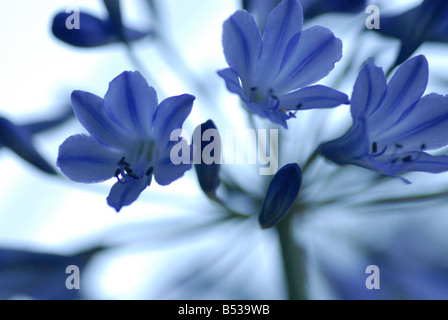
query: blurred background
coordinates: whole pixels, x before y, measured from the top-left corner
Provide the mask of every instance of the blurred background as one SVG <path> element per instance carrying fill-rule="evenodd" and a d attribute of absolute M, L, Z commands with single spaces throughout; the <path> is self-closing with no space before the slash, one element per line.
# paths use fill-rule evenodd
<path fill-rule="evenodd" d="M 231 218 L 224 208 L 210 201 L 200 189 L 194 170 L 165 188 L 153 183 L 136 202 L 118 214 L 105 202 L 113 181 L 92 185 L 77 184 L 60 175 L 49 175 L 31 165 L 6 146 L 0 149 L 0 299 L 288 299 L 288 287 L 278 236 L 274 230 L 261 230 L 256 219 L 269 179 L 258 175 L 257 167 L 230 165 L 223 169 L 226 179 L 245 191 L 230 198 L 230 205 L 256 217 L 247 219 Z M 158 29 L 162 40 L 149 36 L 131 44 L 132 53 L 120 42 L 93 48 L 77 48 L 57 39 L 52 33 L 53 16 L 71 6 L 105 19 L 108 13 L 102 1 L 18 0 L 0 2 L 0 115 L 18 126 L 59 117 L 70 107 L 70 93 L 74 90 L 84 90 L 103 97 L 111 80 L 125 70 L 140 70 L 158 93 L 159 100 L 187 92 L 198 97 L 185 127 L 189 132 L 208 119 L 213 119 L 219 130 L 248 128 L 247 116 L 235 95 L 230 94 L 216 72 L 226 66 L 221 44 L 222 23 L 243 5 L 239 0 L 126 0 L 121 3 L 124 26 L 141 30 Z M 448 175 L 414 174 L 407 176 L 414 183 L 408 186 L 395 179 L 379 179 L 374 174 L 359 168 L 340 168 L 319 159 L 304 177 L 301 199 L 308 204 L 305 212 L 294 212 L 294 232 L 292 240 L 302 248 L 306 274 L 307 298 L 315 299 L 448 299 Z M 344 56 L 330 76 L 320 82 L 350 95 L 359 69 L 368 56 L 386 70 L 391 67 L 400 48 L 400 41 L 366 29 L 365 20 L 369 15 L 362 10 L 356 13 L 328 13 L 306 20 L 305 27 L 318 24 L 330 28 L 344 43 Z M 318 143 L 336 137 L 345 131 L 351 120 L 348 106 L 332 110 L 304 111 L 297 120 L 290 120 L 290 130 L 281 132 L 280 165 L 292 162 L 304 163 Z M 34 148 L 55 168 L 59 145 L 69 136 L 86 131 L 74 117 L 55 127 L 33 135 Z M 430 78 L 427 92 L 448 93 L 447 43 L 423 43 L 414 54 L 425 54 L 429 62 Z M 422 1 L 394 1 L 370 1 L 385 14 L 394 15 L 418 6 Z M 65 267 L 78 264 L 81 271 L 81 289 L 72 291 L 65 289 Z M 376 264 L 381 270 L 381 290 L 366 290 L 366 268 Z M 256 127 L 269 128 L 269 124 L 256 118 Z"/>

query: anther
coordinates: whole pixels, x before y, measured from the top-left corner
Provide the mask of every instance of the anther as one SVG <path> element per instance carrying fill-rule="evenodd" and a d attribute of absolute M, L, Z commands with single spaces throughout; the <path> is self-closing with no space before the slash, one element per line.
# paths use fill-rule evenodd
<path fill-rule="evenodd" d="M 376 142 L 373 142 L 372 147 L 372 151 L 374 154 L 378 152 L 378 147 Z"/>
<path fill-rule="evenodd" d="M 132 174 L 133 172 L 133 170 L 128 167 L 124 167 L 125 172 L 129 174 Z"/>
<path fill-rule="evenodd" d="M 399 143 L 395 143 L 395 147 L 399 149 L 403 148 L 403 145 Z"/>
<path fill-rule="evenodd" d="M 413 160 L 412 156 L 407 156 L 403 158 L 402 157 L 402 161 L 406 163 L 411 162 Z"/>
<path fill-rule="evenodd" d="M 125 157 L 122 157 L 118 163 L 119 166 L 125 166 L 129 167 L 130 165 L 126 162 L 125 161 Z"/>
<path fill-rule="evenodd" d="M 421 146 L 421 150 L 425 150 L 426 149 L 426 145 L 424 142 Z"/>
<path fill-rule="evenodd" d="M 154 169 L 155 168 L 151 167 L 146 171 L 145 175 L 147 176 L 151 175 Z"/>
<path fill-rule="evenodd" d="M 294 109 L 298 109 L 297 110 L 301 108 L 302 107 L 302 103 L 300 103 L 294 107 L 296 108 Z"/>

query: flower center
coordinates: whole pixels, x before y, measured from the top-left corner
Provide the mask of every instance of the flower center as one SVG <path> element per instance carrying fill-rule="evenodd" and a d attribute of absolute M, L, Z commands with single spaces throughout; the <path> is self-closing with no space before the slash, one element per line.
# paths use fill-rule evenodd
<path fill-rule="evenodd" d="M 118 167 L 115 172 L 115 176 L 120 183 L 125 183 L 131 180 L 136 180 L 141 178 L 148 177 L 152 174 L 153 170 L 154 169 L 152 165 L 154 146 L 154 142 L 143 141 L 139 143 L 133 148 L 128 152 L 129 159 L 124 156 L 117 162 Z"/>

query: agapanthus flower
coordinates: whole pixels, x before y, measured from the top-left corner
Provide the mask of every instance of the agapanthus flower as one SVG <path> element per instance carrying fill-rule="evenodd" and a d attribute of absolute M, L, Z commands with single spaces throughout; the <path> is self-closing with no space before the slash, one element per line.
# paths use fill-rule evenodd
<path fill-rule="evenodd" d="M 152 35 L 152 31 L 141 31 L 123 26 L 119 0 L 104 0 L 104 4 L 108 12 L 108 17 L 105 19 L 101 19 L 95 16 L 85 12 L 79 12 L 79 28 L 67 28 L 67 19 L 71 23 L 73 12 L 63 12 L 57 13 L 53 19 L 52 30 L 53 34 L 60 40 L 73 46 L 86 48 L 102 46 L 118 42 L 129 43 L 138 40 L 148 36 Z"/>
<path fill-rule="evenodd" d="M 407 180 L 399 176 L 400 173 L 415 171 L 434 173 L 448 171 L 448 155 L 435 156 L 424 151 L 438 149 L 448 145 L 448 97 L 433 93 L 423 96 L 428 82 L 428 64 L 426 58 L 421 55 L 409 60 L 400 67 L 387 84 L 382 68 L 376 67 L 372 59 L 368 60 L 360 71 L 354 87 L 351 102 L 351 113 L 353 120 L 353 124 L 346 134 L 335 140 L 321 144 L 317 150 L 328 159 L 340 165 L 351 164 L 366 168 L 385 175 L 397 177 L 408 183 Z"/>
<path fill-rule="evenodd" d="M 224 23 L 222 39 L 225 57 L 229 68 L 217 72 L 225 81 L 228 90 L 239 95 L 245 105 L 249 111 L 287 128 L 286 120 L 295 116 L 296 111 L 315 108 L 330 108 L 348 102 L 347 96 L 340 92 L 322 85 L 310 85 L 327 76 L 342 56 L 342 42 L 327 28 L 316 26 L 302 31 L 303 15 L 301 6 L 297 0 L 284 0 L 270 13 L 265 31 L 262 37 L 253 16 L 246 11 L 241 10 L 236 12 Z"/>
<path fill-rule="evenodd" d="M 173 137 L 173 130 L 181 129 L 185 120 L 191 111 L 195 97 L 187 94 L 168 98 L 158 104 L 156 92 L 146 81 L 139 72 L 124 72 L 111 81 L 104 99 L 85 91 L 74 91 L 71 98 L 75 115 L 91 135 L 75 135 L 70 137 L 60 146 L 57 164 L 65 175 L 73 181 L 87 183 L 95 183 L 105 181 L 115 176 L 118 180 L 113 186 L 107 199 L 109 205 L 118 211 L 124 206 L 129 205 L 135 201 L 143 190 L 149 186 L 153 176 L 158 184 L 167 185 L 180 177 L 191 168 L 191 164 L 173 164 L 170 157 L 171 148 L 178 143 L 179 134 Z"/>
<path fill-rule="evenodd" d="M 383 35 L 400 39 L 401 43 L 401 47 L 395 62 L 392 68 L 402 63 L 407 59 L 425 42 L 448 42 L 448 1 L 444 0 L 425 0 L 418 6 L 398 15 L 394 15 L 390 16 L 386 15 L 381 15 L 381 27 L 373 30 Z"/>

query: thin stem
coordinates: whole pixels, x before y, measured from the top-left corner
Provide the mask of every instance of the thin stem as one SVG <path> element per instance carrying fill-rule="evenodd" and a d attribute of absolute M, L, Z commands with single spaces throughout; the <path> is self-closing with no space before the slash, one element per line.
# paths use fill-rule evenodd
<path fill-rule="evenodd" d="M 276 227 L 279 239 L 281 252 L 288 291 L 288 300 L 307 300 L 306 283 L 306 270 L 304 258 L 304 249 L 295 241 L 292 228 L 292 219 L 294 215 L 289 215 Z"/>

